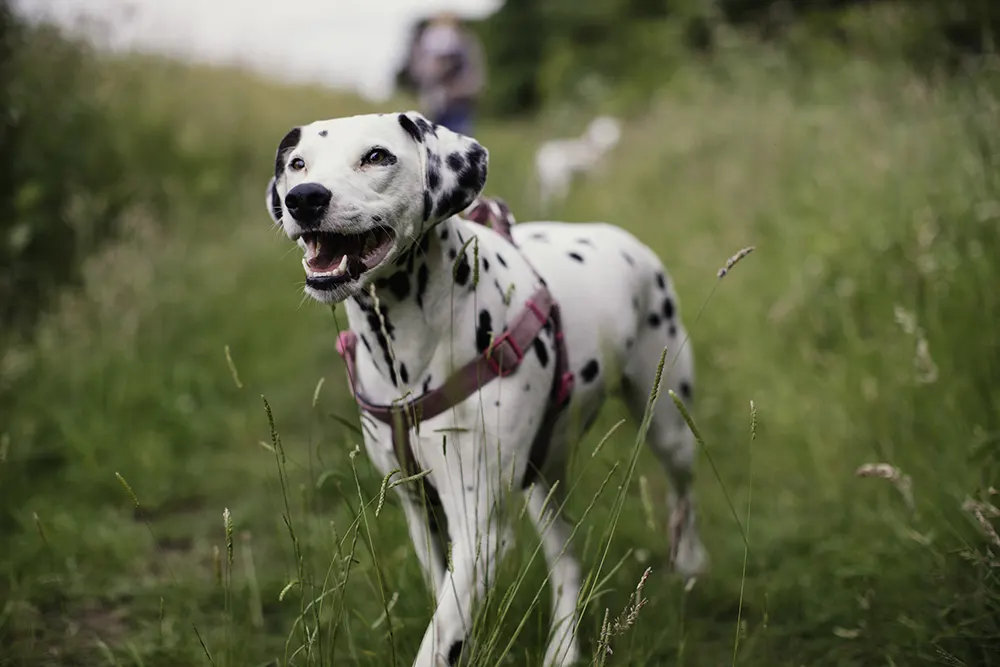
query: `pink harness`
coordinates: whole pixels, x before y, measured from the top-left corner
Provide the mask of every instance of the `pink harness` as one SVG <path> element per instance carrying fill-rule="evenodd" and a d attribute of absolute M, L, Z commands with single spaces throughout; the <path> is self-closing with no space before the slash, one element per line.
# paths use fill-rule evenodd
<path fill-rule="evenodd" d="M 337 344 L 338 353 L 344 358 L 353 395 L 361 410 L 376 420 L 390 426 L 394 450 L 405 475 L 414 475 L 420 472 L 408 433 L 421 421 L 432 418 L 459 404 L 495 378 L 511 376 L 522 363 L 525 354 L 550 319 L 555 341 L 555 373 L 542 422 L 532 444 L 523 486 L 527 486 L 537 478 L 544 464 L 550 439 L 558 416 L 569 400 L 574 382 L 574 376 L 570 369 L 558 306 L 543 283 L 526 303 L 524 308 L 511 322 L 507 331 L 497 337 L 485 352 L 459 369 L 439 388 L 407 401 L 386 405 L 373 404 L 357 389 L 355 367 L 357 335 L 349 330 L 340 333 Z M 465 215 L 467 219 L 492 228 L 513 243 L 509 228 L 513 223 L 513 217 L 503 201 L 480 198 Z M 422 481 L 426 495 L 432 504 L 437 504 L 437 493 L 424 477 Z"/>

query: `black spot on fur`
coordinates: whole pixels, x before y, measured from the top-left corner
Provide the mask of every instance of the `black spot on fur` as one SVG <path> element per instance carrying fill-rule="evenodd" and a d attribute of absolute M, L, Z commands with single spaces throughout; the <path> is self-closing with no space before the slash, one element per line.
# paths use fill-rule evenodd
<path fill-rule="evenodd" d="M 435 135 L 436 135 L 436 126 L 432 126 L 428 121 L 422 118 L 418 118 L 415 122 L 421 133 L 421 136 L 424 136 L 429 133 Z"/>
<path fill-rule="evenodd" d="M 626 347 L 627 349 L 631 349 L 633 347 L 634 343 L 634 338 L 629 337 L 626 341 Z"/>
<path fill-rule="evenodd" d="M 592 359 L 587 362 L 581 371 L 581 377 L 584 381 L 589 383 L 595 379 L 599 372 L 599 366 L 597 360 Z"/>
<path fill-rule="evenodd" d="M 392 357 L 389 351 L 387 342 L 385 337 L 380 331 L 376 335 L 378 342 L 383 352 L 383 356 L 389 371 L 390 380 L 394 386 L 398 386 L 397 377 L 393 362 Z M 369 319 L 369 326 L 371 326 L 371 322 Z"/>
<path fill-rule="evenodd" d="M 458 264 L 455 270 L 455 280 L 458 285 L 464 286 L 468 283 L 471 273 L 471 269 L 467 254 L 463 253 L 462 257 L 458 260 Z"/>
<path fill-rule="evenodd" d="M 530 392 L 531 389 L 530 384 L 526 383 L 524 386 L 524 391 L 526 392 Z"/>
<path fill-rule="evenodd" d="M 439 168 L 432 164 L 428 164 L 428 185 L 432 191 L 437 191 L 441 184 L 441 176 Z"/>
<path fill-rule="evenodd" d="M 672 324 L 669 327 L 668 331 L 668 335 L 671 337 L 675 337 L 677 334 L 677 329 L 676 325 Z"/>
<path fill-rule="evenodd" d="M 479 321 L 476 330 L 476 345 L 479 353 L 485 352 L 490 343 L 492 331 L 492 320 L 491 315 L 487 309 L 482 309 L 479 314 Z"/>
<path fill-rule="evenodd" d="M 417 246 L 424 255 L 428 252 L 430 245 L 431 238 L 430 235 L 430 231 L 424 233 L 418 238 L 417 242 Z"/>
<path fill-rule="evenodd" d="M 658 313 L 649 313 L 647 320 L 649 325 L 655 328 L 661 324 L 661 319 Z"/>
<path fill-rule="evenodd" d="M 553 327 L 552 320 L 550 317 L 544 324 L 542 330 L 551 337 L 553 333 Z"/>
<path fill-rule="evenodd" d="M 404 272 L 396 272 L 388 280 L 388 286 L 393 295 L 399 300 L 403 300 L 409 295 L 410 287 L 410 282 L 408 274 Z"/>
<path fill-rule="evenodd" d="M 457 665 L 462 652 L 463 645 L 463 641 L 457 640 L 450 648 L 448 654 L 448 665 L 451 666 Z"/>
<path fill-rule="evenodd" d="M 668 297 L 663 301 L 662 309 L 663 317 L 668 320 L 672 319 L 675 313 L 675 309 L 673 301 Z"/>
<path fill-rule="evenodd" d="M 489 263 L 488 259 L 484 256 L 480 259 L 482 259 L 482 264 L 484 272 L 485 271 L 489 271 Z"/>
<path fill-rule="evenodd" d="M 474 144 L 467 150 L 466 157 L 470 163 L 477 164 L 483 162 L 486 158 L 486 152 L 484 148 L 478 144 Z"/>
<path fill-rule="evenodd" d="M 546 367 L 549 360 L 548 351 L 544 343 L 540 338 L 536 337 L 533 342 L 533 347 L 539 359 L 539 361 L 542 367 Z"/>
<path fill-rule="evenodd" d="M 543 241 L 543 242 L 548 240 L 547 236 L 544 233 L 538 232 L 531 234 L 530 238 L 535 239 L 533 240 Z"/>
<path fill-rule="evenodd" d="M 679 388 L 679 392 L 681 397 L 686 400 L 689 400 L 693 398 L 693 393 L 691 385 L 686 381 L 681 381 Z"/>
<path fill-rule="evenodd" d="M 379 316 L 369 299 L 355 298 L 356 302 L 366 313 L 366 322 L 369 328 L 375 336 L 378 344 L 382 351 L 390 375 L 390 379 L 393 385 L 397 387 L 397 378 L 396 373 L 386 337 L 383 333 Z M 385 332 L 391 337 L 393 336 L 394 328 L 388 316 L 388 309 L 381 304 L 379 310 L 385 323 Z"/>
<path fill-rule="evenodd" d="M 370 344 L 365 336 L 362 334 L 360 337 L 362 341 L 362 342 L 369 353 L 372 353 L 372 349 Z"/>
<path fill-rule="evenodd" d="M 575 252 L 571 252 L 567 254 L 570 255 L 568 256 L 578 262 L 584 262 L 584 258 L 579 254 Z"/>
<path fill-rule="evenodd" d="M 447 240 L 448 236 L 448 230 L 446 226 L 442 226 L 442 228 L 440 234 L 440 238 L 442 241 Z"/>
<path fill-rule="evenodd" d="M 590 239 L 584 238 L 579 238 L 578 237 L 577 242 L 581 244 L 593 247 L 593 243 Z"/>
<path fill-rule="evenodd" d="M 634 266 L 634 259 L 627 253 L 623 251 L 622 250 L 622 255 L 626 261 L 630 266 Z"/>
<path fill-rule="evenodd" d="M 416 300 L 419 307 L 423 308 L 423 298 L 426 291 L 429 275 L 429 270 L 425 262 L 424 264 L 421 264 L 417 272 L 417 285 Z"/>
<path fill-rule="evenodd" d="M 666 288 L 665 275 L 661 272 L 656 273 L 656 279 L 658 287 L 662 290 Z"/>
<path fill-rule="evenodd" d="M 324 137 L 328 136 L 328 131 L 327 130 L 323 130 L 319 131 L 319 137 Z"/>
<path fill-rule="evenodd" d="M 371 221 L 374 223 L 378 224 L 382 222 L 382 217 L 376 214 L 371 216 Z"/>
<path fill-rule="evenodd" d="M 276 179 L 283 173 L 285 166 L 285 159 L 289 151 L 293 150 L 298 144 L 301 138 L 301 128 L 297 127 L 289 131 L 280 142 L 276 153 L 274 174 Z"/>
<path fill-rule="evenodd" d="M 457 252 L 455 248 L 450 248 L 448 253 L 451 260 L 452 259 L 453 260 L 457 258 Z"/>
<path fill-rule="evenodd" d="M 423 142 L 423 133 L 416 123 L 410 117 L 402 113 L 398 115 L 398 121 L 400 125 L 416 142 L 421 143 Z"/>
<path fill-rule="evenodd" d="M 429 192 L 425 190 L 423 193 L 423 220 L 426 221 L 430 219 L 432 213 L 433 207 L 433 202 L 431 196 Z"/>
<path fill-rule="evenodd" d="M 458 170 L 457 182 L 460 187 L 468 191 L 474 191 L 482 189 L 485 183 L 486 169 L 486 153 L 485 149 L 478 145 L 474 144 L 467 151 L 465 157 L 465 164 L 461 170 Z"/>
<path fill-rule="evenodd" d="M 640 309 L 640 303 L 638 297 L 633 297 L 632 302 L 633 309 L 637 311 Z"/>
<path fill-rule="evenodd" d="M 449 168 L 456 173 L 465 168 L 466 164 L 465 158 L 459 152 L 454 152 L 447 155 L 446 161 Z"/>
<path fill-rule="evenodd" d="M 501 286 L 498 280 L 495 279 L 494 282 L 495 286 L 498 291 L 502 299 L 506 304 L 507 296 L 504 290 Z"/>
<path fill-rule="evenodd" d="M 507 268 L 507 264 L 501 255 L 498 252 L 497 256 L 497 260 L 503 267 Z"/>
<path fill-rule="evenodd" d="M 443 194 L 438 201 L 434 211 L 435 215 L 439 218 L 444 218 L 456 213 L 462 208 L 461 204 L 466 199 L 466 193 L 457 188 Z"/>
<path fill-rule="evenodd" d="M 429 393 L 430 389 L 431 380 L 431 376 L 428 376 L 424 381 L 422 387 L 423 394 Z"/>

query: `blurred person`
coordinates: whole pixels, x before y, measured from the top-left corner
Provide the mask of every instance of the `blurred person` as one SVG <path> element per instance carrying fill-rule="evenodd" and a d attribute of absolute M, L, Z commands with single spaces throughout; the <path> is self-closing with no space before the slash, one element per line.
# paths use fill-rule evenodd
<path fill-rule="evenodd" d="M 485 83 L 485 68 L 481 45 L 472 33 L 462 27 L 457 17 L 449 13 L 442 13 L 432 18 L 416 39 L 410 56 L 409 71 L 424 113 L 434 122 L 460 134 L 470 135 L 478 97 Z"/>

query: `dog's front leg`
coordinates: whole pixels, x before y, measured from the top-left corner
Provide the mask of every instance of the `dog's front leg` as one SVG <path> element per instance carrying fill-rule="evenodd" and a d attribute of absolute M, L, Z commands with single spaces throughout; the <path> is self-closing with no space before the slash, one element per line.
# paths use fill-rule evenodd
<path fill-rule="evenodd" d="M 443 509 L 439 507 L 431 508 L 424 502 L 415 501 L 400 489 L 400 499 L 413 545 L 424 574 L 426 583 L 434 600 L 438 599 L 441 582 L 445 574 L 445 547 L 447 539 L 446 526 L 439 525 L 445 520 Z M 434 512 L 434 516 L 429 515 Z"/>
<path fill-rule="evenodd" d="M 493 585 L 499 562 L 510 543 L 492 503 L 487 504 L 485 496 L 470 492 L 463 497 L 453 500 L 446 509 L 452 545 L 449 565 L 438 591 L 437 607 L 419 648 L 414 667 L 444 667 L 458 664 L 466 639 L 472 630 L 475 604 L 482 599 L 487 587 Z"/>

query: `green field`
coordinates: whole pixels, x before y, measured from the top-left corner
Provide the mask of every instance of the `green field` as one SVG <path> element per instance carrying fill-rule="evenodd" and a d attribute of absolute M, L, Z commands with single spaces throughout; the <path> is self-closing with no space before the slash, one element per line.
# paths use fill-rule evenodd
<path fill-rule="evenodd" d="M 606 220 L 626 227 L 658 251 L 676 281 L 698 364 L 694 417 L 705 439 L 698 462 L 701 527 L 713 570 L 688 590 L 666 570 L 666 479 L 644 449 L 631 480 L 625 474 L 638 425 L 629 419 L 592 460 L 589 452 L 626 411 L 609 402 L 573 466 L 569 516 L 580 523 L 576 550 L 599 580 L 580 627 L 585 654 L 594 657 L 606 608 L 618 615 L 647 566 L 646 605 L 629 631 L 613 639 L 608 665 L 983 665 L 1000 663 L 1000 549 L 962 505 L 966 499 L 989 500 L 1000 457 L 1000 263 L 1000 88 L 989 74 L 931 83 L 898 68 L 848 57 L 808 68 L 767 47 L 738 44 L 709 63 L 692 61 L 670 77 L 649 104 L 629 115 L 624 137 L 604 171 L 579 185 L 556 217 L 572 221 Z M 167 206 L 130 209 L 126 236 L 88 262 L 84 287 L 61 298 L 30 344 L 7 353 L 0 371 L 15 395 L 0 423 L 3 499 L 14 518 L 0 548 L 0 663 L 14 665 L 409 665 L 431 614 L 431 604 L 395 500 L 374 515 L 382 479 L 364 456 L 349 455 L 359 441 L 329 309 L 303 300 L 298 252 L 272 228 L 262 200 L 277 141 L 294 124 L 371 109 L 363 103 L 319 88 L 288 88 L 243 74 L 137 58 L 101 64 L 107 104 L 128 103 L 119 142 L 168 133 L 180 148 L 167 160 L 149 142 L 131 147 L 137 178 L 162 179 Z M 471 664 L 540 666 L 548 619 L 547 592 L 535 599 L 546 573 L 528 522 L 522 521 Z M 592 110 L 572 110 L 519 121 L 484 122 L 475 134 L 492 153 L 487 193 L 504 197 L 522 222 L 540 215 L 532 198 L 531 158 L 542 138 L 583 128 Z M 858 466 L 876 461 L 896 465 L 910 480 L 912 507 L 893 481 L 857 477 Z M 721 281 L 715 273 L 737 249 L 757 247 Z M 271 406 L 282 447 L 274 451 L 262 394 Z M 498 620 L 501 597 L 516 585 L 510 609 Z M 627 480 L 626 501 L 616 516 L 615 490 Z M 377 110 L 409 108 L 411 100 L 397 100 Z M 136 112 L 147 130 L 129 134 Z M 229 550 L 223 510 L 233 517 Z M 759 422 L 751 441 L 751 400 Z M 606 557 L 602 537 L 615 525 Z M 608 487 L 586 512 L 610 471 Z"/>

